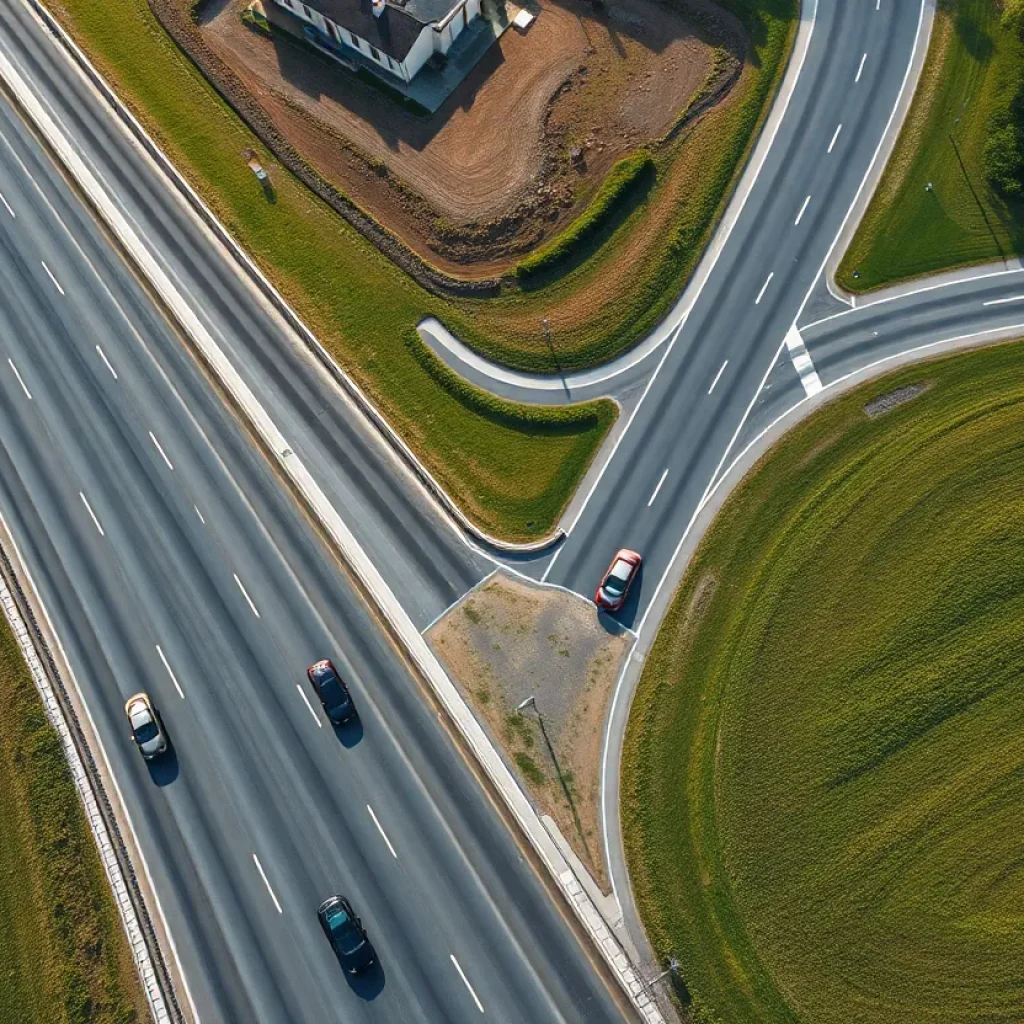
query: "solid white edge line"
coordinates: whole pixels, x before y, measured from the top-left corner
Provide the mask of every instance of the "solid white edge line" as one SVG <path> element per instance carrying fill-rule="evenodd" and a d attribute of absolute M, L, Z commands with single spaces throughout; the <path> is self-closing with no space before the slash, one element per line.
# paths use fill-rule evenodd
<path fill-rule="evenodd" d="M 761 288 L 755 301 L 755 305 L 759 305 L 770 283 L 774 276 L 774 271 L 771 271 Z"/>
<path fill-rule="evenodd" d="M 156 650 L 181 699 L 186 698 L 176 676 L 171 667 L 160 645 L 156 644 Z"/>
<path fill-rule="evenodd" d="M 864 53 L 861 59 L 855 79 L 855 84 L 859 82 L 861 78 L 862 74 L 867 58 L 868 54 Z"/>
<path fill-rule="evenodd" d="M 282 914 L 283 910 L 273 890 L 255 851 L 252 855 L 253 860 L 278 913 Z"/>
<path fill-rule="evenodd" d="M 390 840 L 384 830 L 371 806 L 367 804 L 367 809 L 372 819 L 393 857 L 397 860 L 397 854 Z"/>
<path fill-rule="evenodd" d="M 0 201 L 6 209 L 12 218 L 16 218 L 15 212 L 1 192 L 0 194 Z"/>
<path fill-rule="evenodd" d="M 840 123 L 835 131 L 828 148 L 827 153 L 831 154 L 837 141 L 842 128 L 842 123 Z"/>
<path fill-rule="evenodd" d="M 102 360 L 111 374 L 114 380 L 118 379 L 117 374 L 101 347 L 98 343 L 95 347 Z"/>
<path fill-rule="evenodd" d="M 656 486 L 647 503 L 648 509 L 652 505 L 659 493 L 668 473 L 667 467 L 663 472 Z"/>
<path fill-rule="evenodd" d="M 174 467 L 167 455 L 152 431 L 150 429 L 149 434 L 150 438 L 170 470 L 173 471 Z"/>
<path fill-rule="evenodd" d="M 8 362 L 22 389 L 28 400 L 32 400 L 32 396 L 16 366 L 13 362 L 11 358 L 8 358 Z"/>
<path fill-rule="evenodd" d="M 234 580 L 250 607 L 256 617 L 261 618 L 260 614 L 245 588 L 237 574 L 233 573 Z"/>
<path fill-rule="evenodd" d="M 484 1008 L 456 958 L 454 954 L 450 954 L 450 958 L 467 989 L 471 995 L 480 1013 L 484 1014 Z"/>
<path fill-rule="evenodd" d="M 809 194 L 805 199 L 794 222 L 794 226 L 799 226 L 811 200 L 811 196 Z"/>
<path fill-rule="evenodd" d="M 300 684 L 296 684 L 296 687 L 301 697 L 313 718 L 319 728 L 323 728 L 322 722 L 316 713 L 304 690 Z"/>
<path fill-rule="evenodd" d="M 104 531 L 98 519 L 86 497 L 82 491 L 79 491 L 80 497 L 83 503 L 101 536 L 105 536 Z"/>
<path fill-rule="evenodd" d="M 65 295 L 64 290 L 48 266 L 45 261 L 41 260 L 41 265 L 61 295 Z"/>

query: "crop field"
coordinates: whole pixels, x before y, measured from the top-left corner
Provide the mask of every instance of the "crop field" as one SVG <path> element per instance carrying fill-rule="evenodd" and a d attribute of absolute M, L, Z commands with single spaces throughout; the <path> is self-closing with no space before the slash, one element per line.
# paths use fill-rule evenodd
<path fill-rule="evenodd" d="M 51 729 L 17 644 L 4 619 L 0 624 L 0 1024 L 139 1024 L 149 1020 L 148 1009 L 110 892 L 56 734 Z"/>
<path fill-rule="evenodd" d="M 1001 4 L 988 0 L 940 0 L 926 65 L 909 114 L 878 190 L 837 274 L 840 285 L 853 292 L 864 291 L 909 278 L 976 263 L 995 261 L 1024 253 L 1024 196 L 1008 197 L 992 188 L 986 174 L 985 153 L 993 118 L 1005 108 L 1012 108 L 1024 77 L 1024 45 L 1014 32 L 1000 25 Z"/>
<path fill-rule="evenodd" d="M 657 952 L 681 959 L 680 999 L 691 1004 L 695 1021 L 737 1024 L 1020 1024 L 1024 1008 L 1024 348 L 1019 341 L 902 370 L 835 401 L 783 439 L 730 498 L 698 550 L 646 665 L 630 721 L 623 766 L 623 818 L 629 862 L 642 916 Z M 873 416 L 872 399 L 895 392 L 910 399 Z"/>

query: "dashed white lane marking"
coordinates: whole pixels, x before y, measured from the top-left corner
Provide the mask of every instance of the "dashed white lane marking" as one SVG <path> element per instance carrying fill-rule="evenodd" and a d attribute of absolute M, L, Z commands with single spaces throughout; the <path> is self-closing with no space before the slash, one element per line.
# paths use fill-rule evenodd
<path fill-rule="evenodd" d="M 859 83 L 866 61 L 868 55 L 865 53 L 861 59 L 855 79 L 855 83 Z"/>
<path fill-rule="evenodd" d="M 8 362 L 22 389 L 28 399 L 32 401 L 32 396 L 16 366 L 10 358 L 8 358 Z"/>
<path fill-rule="evenodd" d="M 367 809 L 372 819 L 393 857 L 393 858 L 397 859 L 397 854 L 392 844 L 381 825 L 371 806 L 367 803 Z"/>
<path fill-rule="evenodd" d="M 653 503 L 658 495 L 667 475 L 668 469 L 666 468 L 663 472 L 647 503 L 647 507 L 651 507 Z"/>
<path fill-rule="evenodd" d="M 319 717 L 316 713 L 313 707 L 301 685 L 296 684 L 296 688 L 318 727 L 322 729 L 322 723 Z"/>
<path fill-rule="evenodd" d="M 1000 299 L 987 301 L 983 303 L 984 307 L 1024 301 L 1024 295 L 1019 295 Z"/>
<path fill-rule="evenodd" d="M 728 359 L 726 359 L 716 375 L 708 391 L 709 396 L 713 392 L 728 364 Z"/>
<path fill-rule="evenodd" d="M 80 491 L 80 497 L 101 536 L 105 536 L 104 531 L 98 519 L 83 492 Z"/>
<path fill-rule="evenodd" d="M 261 864 L 256 854 L 254 852 L 252 856 L 256 867 L 279 914 L 283 913 L 282 908 L 273 890 Z"/>
<path fill-rule="evenodd" d="M 260 614 L 242 583 L 237 574 L 233 574 L 236 583 L 249 605 L 254 614 L 258 618 L 260 618 Z"/>
<path fill-rule="evenodd" d="M 785 342 L 794 366 L 797 371 L 807 396 L 811 397 L 822 390 L 823 386 L 797 327 L 793 325 L 787 334 Z"/>
<path fill-rule="evenodd" d="M 800 224 L 810 202 L 812 196 L 808 195 L 805 199 L 794 222 L 794 226 L 798 226 Z"/>
<path fill-rule="evenodd" d="M 114 380 L 118 380 L 117 374 L 101 347 L 97 344 L 95 347 L 97 352 L 100 356 L 106 367 L 111 374 Z"/>
<path fill-rule="evenodd" d="M 194 505 L 194 509 L 197 515 L 201 522 L 205 525 L 206 521 L 201 512 L 198 508 L 198 506 Z"/>
<path fill-rule="evenodd" d="M 167 455 L 152 431 L 149 431 L 149 435 L 153 443 L 162 457 L 169 469 L 173 471 L 174 467 Z"/>
<path fill-rule="evenodd" d="M 766 280 L 760 290 L 755 301 L 755 305 L 759 305 L 770 283 L 774 276 L 774 272 L 770 272 Z"/>
<path fill-rule="evenodd" d="M 181 699 L 186 698 L 176 676 L 169 664 L 167 659 L 161 647 L 158 643 L 155 647 L 158 654 Z"/>
<path fill-rule="evenodd" d="M 41 265 L 62 297 L 65 293 L 64 290 L 48 266 L 45 261 L 41 261 Z"/>
<path fill-rule="evenodd" d="M 834 134 L 829 145 L 827 152 L 830 154 L 833 150 L 842 128 L 841 122 L 836 129 Z"/>
<path fill-rule="evenodd" d="M 471 995 L 480 1013 L 484 1014 L 484 1008 L 453 953 L 450 958 L 464 984 Z"/>
<path fill-rule="evenodd" d="M 12 218 L 16 218 L 15 211 L 11 207 L 5 197 L 0 192 L 0 201 L 6 209 Z"/>

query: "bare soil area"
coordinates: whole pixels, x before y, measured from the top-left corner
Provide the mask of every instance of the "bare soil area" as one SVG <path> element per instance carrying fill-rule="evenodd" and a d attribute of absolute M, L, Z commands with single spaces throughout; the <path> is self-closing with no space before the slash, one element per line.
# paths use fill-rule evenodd
<path fill-rule="evenodd" d="M 423 118 L 407 112 L 343 68 L 278 33 L 270 40 L 246 28 L 239 16 L 247 0 L 225 0 L 206 10 L 201 33 L 209 46 L 233 69 L 291 144 L 327 179 L 434 265 L 461 275 L 484 276 L 496 272 L 549 236 L 584 206 L 615 160 L 665 135 L 713 74 L 728 72 L 714 54 L 717 45 L 742 53 L 737 24 L 709 0 L 616 0 L 601 9 L 578 0 L 542 0 L 532 7 L 538 17 L 525 33 L 510 27 L 437 114 Z"/>
<path fill-rule="evenodd" d="M 542 814 L 550 815 L 603 892 L 610 890 L 600 834 L 599 773 L 605 719 L 615 684 L 632 642 L 631 636 L 606 617 L 599 620 L 594 606 L 580 597 L 521 580 L 500 571 L 456 606 L 429 631 L 428 638 Z M 531 695 L 537 703 L 518 714 L 514 708 Z"/>

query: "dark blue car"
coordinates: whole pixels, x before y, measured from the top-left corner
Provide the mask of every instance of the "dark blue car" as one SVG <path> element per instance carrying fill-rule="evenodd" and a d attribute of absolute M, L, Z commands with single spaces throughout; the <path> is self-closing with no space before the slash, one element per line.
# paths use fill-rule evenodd
<path fill-rule="evenodd" d="M 354 718 L 357 713 L 349 691 L 330 660 L 324 659 L 311 666 L 307 671 L 308 678 L 330 721 L 335 724 L 342 724 Z"/>
<path fill-rule="evenodd" d="M 343 969 L 350 974 L 357 974 L 372 966 L 376 959 L 376 954 L 359 919 L 346 899 L 340 895 L 334 895 L 325 900 L 318 909 L 318 919 Z"/>

